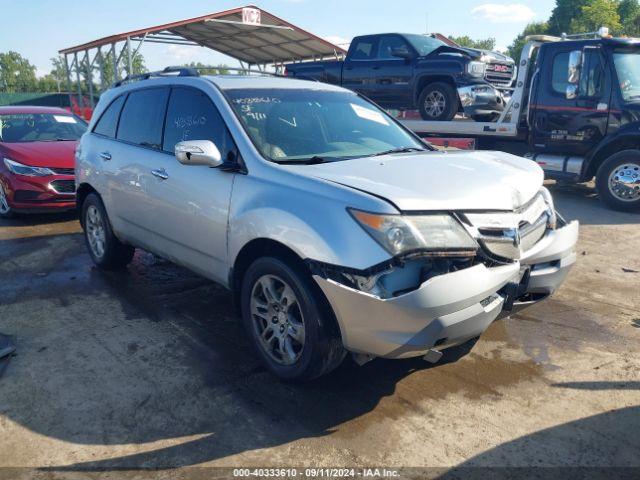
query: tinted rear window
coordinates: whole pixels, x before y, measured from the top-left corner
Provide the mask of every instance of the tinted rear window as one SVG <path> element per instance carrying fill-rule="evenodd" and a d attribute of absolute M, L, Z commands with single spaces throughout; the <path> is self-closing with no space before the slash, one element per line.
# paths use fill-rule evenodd
<path fill-rule="evenodd" d="M 98 121 L 93 131 L 96 133 L 110 137 L 115 139 L 118 118 L 123 105 L 125 96 L 124 95 L 115 99 L 107 108 Z"/>
<path fill-rule="evenodd" d="M 123 108 L 116 138 L 136 144 L 160 149 L 162 142 L 162 133 L 168 94 L 168 88 L 154 88 L 135 91 L 130 93 Z"/>

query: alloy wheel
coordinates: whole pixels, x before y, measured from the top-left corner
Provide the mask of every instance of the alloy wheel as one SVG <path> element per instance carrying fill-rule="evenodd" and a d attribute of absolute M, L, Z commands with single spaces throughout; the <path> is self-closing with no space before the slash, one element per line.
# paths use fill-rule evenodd
<path fill-rule="evenodd" d="M 263 275 L 255 283 L 252 290 L 250 308 L 254 330 L 260 346 L 268 356 L 280 365 L 291 365 L 297 362 L 301 355 L 305 344 L 305 324 L 300 304 L 294 291 L 284 280 L 275 275 Z"/>
<path fill-rule="evenodd" d="M 0 183 L 0 214 L 5 214 L 9 213 L 10 209 L 4 188 Z"/>
<path fill-rule="evenodd" d="M 625 202 L 632 202 L 640 200 L 640 165 L 633 163 L 624 163 L 614 168 L 609 176 L 608 183 L 608 187 L 611 194 L 618 200 Z"/>
<path fill-rule="evenodd" d="M 86 235 L 93 254 L 98 258 L 102 258 L 105 252 L 106 236 L 103 219 L 101 213 L 94 205 L 90 205 L 87 210 L 86 223 Z"/>
<path fill-rule="evenodd" d="M 438 90 L 434 90 L 427 95 L 425 99 L 424 105 L 426 113 L 431 117 L 437 117 L 441 115 L 445 110 L 446 106 L 446 98 L 444 94 Z"/>

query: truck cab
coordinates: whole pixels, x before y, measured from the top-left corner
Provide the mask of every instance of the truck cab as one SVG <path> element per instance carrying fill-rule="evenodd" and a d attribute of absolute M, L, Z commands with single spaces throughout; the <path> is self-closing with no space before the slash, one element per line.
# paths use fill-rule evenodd
<path fill-rule="evenodd" d="M 436 122 L 402 121 L 406 126 L 415 132 L 434 137 L 452 137 L 473 139 L 477 148 L 504 151 L 534 159 L 544 170 L 547 177 L 566 182 L 577 183 L 589 182 L 595 177 L 596 188 L 602 200 L 612 208 L 625 211 L 640 211 L 640 40 L 629 38 L 611 38 L 605 28 L 597 32 L 569 37 L 530 36 L 522 52 L 513 94 L 496 122 Z"/>
<path fill-rule="evenodd" d="M 549 177 L 567 181 L 584 182 L 596 177 L 598 189 L 604 200 L 614 207 L 625 209 L 636 208 L 640 199 L 640 42 L 636 39 L 601 38 L 597 39 L 562 41 L 541 44 L 538 54 L 538 65 L 532 81 L 529 110 L 529 145 L 532 155 L 546 171 Z"/>

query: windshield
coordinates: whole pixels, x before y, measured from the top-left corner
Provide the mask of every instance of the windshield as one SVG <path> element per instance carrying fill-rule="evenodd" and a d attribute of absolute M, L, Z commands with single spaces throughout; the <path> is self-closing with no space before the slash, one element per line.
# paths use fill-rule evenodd
<path fill-rule="evenodd" d="M 613 55 L 615 67 L 617 74 L 622 96 L 625 101 L 640 101 L 640 51 L 636 50 L 628 51 L 614 51 Z"/>
<path fill-rule="evenodd" d="M 392 121 L 386 114 L 370 103 L 351 92 L 318 91 L 309 89 L 231 89 L 226 91 L 232 106 L 239 116 L 252 141 L 265 158 L 278 162 L 328 161 L 375 155 L 391 150 L 402 149 L 425 150 L 427 146 Z"/>
<path fill-rule="evenodd" d="M 74 141 L 79 139 L 86 129 L 86 124 L 75 116 L 68 114 L 43 114 L 18 113 L 14 114 L 0 114 L 0 142 L 10 143 L 15 142 L 19 143 L 47 141 Z"/>
<path fill-rule="evenodd" d="M 437 39 L 427 36 L 423 35 L 409 34 L 404 34 L 405 37 L 418 52 L 420 56 L 425 56 L 429 54 L 437 48 L 441 46 L 445 45 L 445 43 Z"/>

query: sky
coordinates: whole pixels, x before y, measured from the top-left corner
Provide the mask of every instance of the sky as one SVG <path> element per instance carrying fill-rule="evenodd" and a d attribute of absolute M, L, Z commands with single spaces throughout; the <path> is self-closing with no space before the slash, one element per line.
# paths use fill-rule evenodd
<path fill-rule="evenodd" d="M 498 0 L 368 0 L 254 0 L 253 4 L 302 28 L 336 43 L 348 43 L 354 36 L 370 33 L 395 32 L 416 33 L 435 32 L 456 36 L 467 35 L 473 38 L 496 37 L 497 47 L 506 47 L 528 22 L 548 19 L 555 0 L 523 0 L 502 2 Z M 176 0 L 172 1 L 154 0 L 0 0 L 0 14 L 2 19 L 0 31 L 0 52 L 11 50 L 19 52 L 37 67 L 38 76 L 51 71 L 50 58 L 55 56 L 58 50 L 109 35 L 184 19 L 246 5 L 251 0 Z M 193 61 L 208 64 L 226 63 L 231 66 L 237 66 L 237 61 L 203 48 L 154 44 L 146 44 L 141 50 L 148 68 L 153 70 Z"/>

